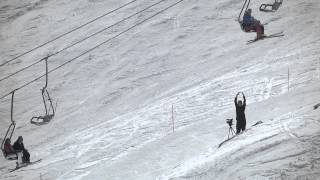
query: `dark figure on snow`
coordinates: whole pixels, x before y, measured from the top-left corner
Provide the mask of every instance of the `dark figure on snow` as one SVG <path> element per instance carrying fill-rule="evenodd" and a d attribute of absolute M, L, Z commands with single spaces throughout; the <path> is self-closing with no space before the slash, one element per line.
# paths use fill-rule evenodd
<path fill-rule="evenodd" d="M 236 96 L 234 101 L 236 109 L 236 121 L 237 119 L 236 128 L 237 132 L 236 132 L 237 134 L 246 129 L 246 122 L 245 111 L 246 103 L 246 99 L 243 93 L 242 92 L 243 98 L 243 103 L 240 99 L 238 102 L 237 98 L 240 93 L 239 91 Z"/>
<path fill-rule="evenodd" d="M 22 136 L 19 136 L 15 143 L 14 142 L 13 148 L 15 151 L 20 152 L 22 151 L 23 155 L 22 160 L 23 163 L 29 163 L 30 161 L 30 155 L 28 151 L 27 152 L 27 148 L 26 150 L 23 143 L 23 139 Z"/>
<path fill-rule="evenodd" d="M 4 150 L 5 156 L 16 154 L 16 153 L 14 149 L 11 144 L 11 141 L 8 137 L 5 141 L 4 146 Z"/>
<path fill-rule="evenodd" d="M 257 33 L 257 39 L 260 39 L 264 37 L 264 26 L 259 22 L 261 21 L 257 20 L 251 15 L 252 11 L 253 10 L 249 9 L 244 13 L 243 20 L 243 26 L 245 31 L 248 32 L 253 31 Z"/>

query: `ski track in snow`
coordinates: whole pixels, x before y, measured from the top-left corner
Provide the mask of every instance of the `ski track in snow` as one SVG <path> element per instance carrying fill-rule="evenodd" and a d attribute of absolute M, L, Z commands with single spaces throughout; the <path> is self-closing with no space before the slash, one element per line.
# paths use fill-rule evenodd
<path fill-rule="evenodd" d="M 246 41 L 256 35 L 241 32 L 235 19 L 243 1 L 207 1 L 192 0 L 185 1 L 94 51 L 49 75 L 49 90 L 53 99 L 58 101 L 57 115 L 48 125 L 37 127 L 30 125 L 28 120 L 34 115 L 44 113 L 39 90 L 45 82 L 41 80 L 18 92 L 15 99 L 15 118 L 17 126 L 14 136 L 22 135 L 33 159 L 43 158 L 41 162 L 9 174 L 8 170 L 15 163 L 1 159 L 0 171 L 1 179 L 94 179 L 156 179 L 160 180 L 193 179 L 318 179 L 320 162 L 320 126 L 319 111 L 311 108 L 319 102 L 320 59 L 319 54 L 319 15 L 320 3 L 315 0 L 307 1 L 285 1 L 276 13 L 261 13 L 255 8 L 254 15 L 266 24 L 267 35 L 284 30 L 285 37 L 262 40 L 246 46 Z M 128 2 L 112 0 L 106 1 L 92 0 L 88 1 L 14 0 L 0 1 L 0 17 L 1 63 L 66 31 Z M 80 30 L 8 64 L 0 69 L 0 76 L 4 77 L 51 53 L 58 51 L 79 40 L 141 10 L 157 1 L 139 0 Z M 49 70 L 60 65 L 99 43 L 117 34 L 177 1 L 167 0 L 132 18 L 49 59 Z M 218 144 L 226 138 L 227 128 L 224 119 L 234 117 L 234 96 L 239 91 L 243 91 L 247 97 L 248 105 L 246 110 L 248 130 L 217 150 Z M 44 73 L 44 64 L 40 63 L 22 73 L 1 82 L 1 95 Z M 10 97 L 1 101 L 0 114 L 2 118 L 0 134 L 2 138 L 9 123 Z M 173 105 L 176 132 L 172 132 L 171 105 Z M 265 122 L 255 127 L 249 127 L 257 121 Z M 250 7 L 259 7 L 259 2 L 253 2 Z"/>

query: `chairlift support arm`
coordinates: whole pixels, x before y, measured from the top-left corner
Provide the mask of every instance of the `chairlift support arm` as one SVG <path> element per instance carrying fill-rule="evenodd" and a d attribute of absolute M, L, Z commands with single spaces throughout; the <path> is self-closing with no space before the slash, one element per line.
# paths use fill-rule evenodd
<path fill-rule="evenodd" d="M 238 22 L 241 23 L 241 19 L 240 21 L 242 13 L 246 11 L 248 8 L 251 0 L 245 0 L 245 1 L 241 10 L 238 17 Z"/>
<path fill-rule="evenodd" d="M 44 88 L 47 88 L 48 82 L 48 58 L 49 56 L 45 58 L 46 68 L 46 83 Z"/>
<path fill-rule="evenodd" d="M 45 60 L 46 72 L 46 80 L 45 85 L 41 90 L 42 97 L 45 110 L 45 115 L 43 116 L 33 116 L 30 121 L 33 124 L 39 125 L 44 124 L 47 122 L 48 122 L 54 117 L 55 113 L 55 108 L 54 108 L 52 100 L 49 93 L 47 89 L 48 83 L 48 56 L 43 60 Z M 37 122 L 37 120 L 42 120 L 42 122 Z M 47 100 L 48 100 L 50 104 L 49 105 L 47 104 Z M 52 108 L 52 114 L 50 114 L 51 110 Z M 33 120 L 35 119 L 36 121 Z M 47 107 L 49 106 L 49 108 Z"/>
<path fill-rule="evenodd" d="M 6 139 L 9 137 L 9 139 L 11 139 L 16 126 L 16 124 L 14 120 L 13 121 L 13 116 L 14 110 L 13 112 L 14 105 L 13 107 L 14 101 L 14 94 L 16 90 L 15 90 L 10 93 L 12 94 L 11 101 L 11 123 L 8 129 L 7 130 L 6 134 L 1 145 L 1 149 L 3 150 L 3 147 Z M 10 135 L 10 136 L 7 135 L 11 134 Z"/>
<path fill-rule="evenodd" d="M 46 72 L 46 81 L 45 85 L 42 89 L 42 96 L 45 109 L 45 114 L 48 115 L 48 110 L 45 97 L 45 93 L 47 94 L 50 102 L 50 105 L 52 105 L 51 99 L 47 90 L 48 80 L 48 57 L 45 58 Z"/>

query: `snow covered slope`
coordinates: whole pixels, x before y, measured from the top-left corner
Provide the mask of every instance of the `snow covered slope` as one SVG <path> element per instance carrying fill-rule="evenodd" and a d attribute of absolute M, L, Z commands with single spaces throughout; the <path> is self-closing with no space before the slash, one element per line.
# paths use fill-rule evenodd
<path fill-rule="evenodd" d="M 284 31 L 285 37 L 266 39 L 247 45 L 247 41 L 255 38 L 255 33 L 242 33 L 236 19 L 243 3 L 239 0 L 148 0 L 137 0 L 86 26 L 26 55 L 0 67 L 1 79 L 35 62 L 49 54 L 65 50 L 49 58 L 49 71 L 66 64 L 50 74 L 48 88 L 54 101 L 58 103 L 56 116 L 48 125 L 36 126 L 29 123 L 31 117 L 44 112 L 40 91 L 45 82 L 43 78 L 15 92 L 14 118 L 18 126 L 12 140 L 23 134 L 25 147 L 30 151 L 32 160 L 42 159 L 41 162 L 10 173 L 8 169 L 15 167 L 15 162 L 0 158 L 0 179 L 115 179 L 119 180 L 181 179 L 320 179 L 320 108 L 314 109 L 314 105 L 320 103 L 320 15 L 320 4 L 319 0 L 297 1 L 285 1 L 276 13 L 259 12 L 260 1 L 252 2 L 253 15 L 264 23 L 266 35 Z M 130 2 L 123 0 L 67 0 L 63 1 L 47 0 L 1 0 L 0 5 L 0 64 L 99 16 Z M 224 120 L 235 116 L 233 100 L 237 91 L 243 91 L 247 98 L 247 131 L 217 149 L 218 144 L 227 136 L 228 127 Z M 44 61 L 16 75 L 0 81 L 0 97 L 45 73 Z M 10 123 L 10 95 L 0 101 L 0 134 L 3 138 Z M 105 28 L 106 30 L 70 48 L 66 47 Z M 172 105 L 176 130 L 172 133 Z M 259 126 L 251 127 L 256 121 L 264 121 Z M 85 54 L 83 53 L 102 43 L 99 47 Z M 288 69 L 289 73 L 289 91 L 288 86 Z"/>

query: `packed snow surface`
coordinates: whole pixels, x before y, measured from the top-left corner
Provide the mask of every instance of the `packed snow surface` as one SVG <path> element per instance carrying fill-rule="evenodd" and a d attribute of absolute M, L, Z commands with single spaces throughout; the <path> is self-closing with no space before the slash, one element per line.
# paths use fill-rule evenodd
<path fill-rule="evenodd" d="M 225 180 L 236 179 L 247 180 L 280 179 L 315 180 L 320 178 L 320 107 L 316 108 L 320 101 L 320 0 L 284 0 L 277 12 L 262 12 L 258 9 L 261 3 L 273 3 L 273 0 L 252 1 L 250 5 L 256 18 L 265 24 L 266 35 L 284 31 L 284 37 L 268 38 L 247 45 L 247 41 L 255 38 L 256 33 L 244 33 L 240 28 L 237 18 L 244 0 L 138 0 L 134 1 L 126 0 L 1 0 L 0 5 L 0 64 L 111 11 L 116 10 L 52 42 L 0 67 L 0 96 L 9 95 L 0 100 L 0 133 L 2 140 L 10 124 L 10 92 L 46 73 L 44 60 L 25 70 L 7 78 L 3 78 L 49 55 L 48 64 L 50 70 L 60 67 L 49 74 L 48 90 L 57 107 L 54 119 L 46 125 L 36 126 L 30 123 L 31 116 L 43 115 L 44 111 L 40 89 L 45 85 L 44 77 L 15 92 L 13 120 L 18 124 L 11 140 L 14 141 L 21 134 L 24 138 L 24 144 L 31 154 L 31 162 L 42 158 L 42 161 L 9 173 L 9 169 L 15 168 L 15 162 L 0 158 L 0 179 L 13 180 L 23 179 L 28 180 L 96 179 L 107 180 L 177 180 L 184 179 Z M 247 130 L 218 148 L 219 143 L 227 138 L 228 132 L 227 118 L 235 118 L 234 96 L 241 90 L 247 99 Z M 258 120 L 264 123 L 252 127 Z"/>

